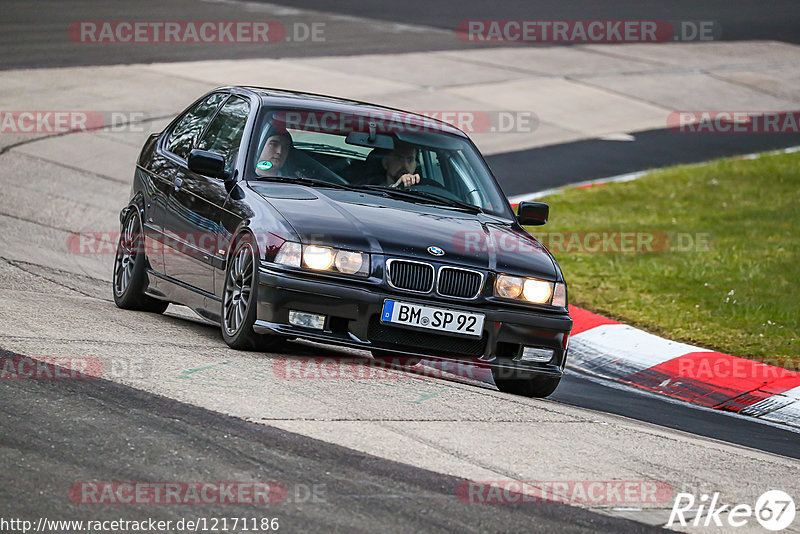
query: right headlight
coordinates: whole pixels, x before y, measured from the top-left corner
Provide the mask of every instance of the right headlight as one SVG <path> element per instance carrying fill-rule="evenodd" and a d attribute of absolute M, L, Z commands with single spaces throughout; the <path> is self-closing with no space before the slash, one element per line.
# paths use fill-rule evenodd
<path fill-rule="evenodd" d="M 500 274 L 495 281 L 494 294 L 499 297 L 514 300 L 538 304 L 550 304 L 554 306 L 566 307 L 566 285 L 560 282 L 556 283 L 544 280 Z"/>
<path fill-rule="evenodd" d="M 299 243 L 286 241 L 281 247 L 274 259 L 275 263 L 295 267 L 302 267 L 314 271 L 331 272 L 368 277 L 370 269 L 370 255 L 362 252 L 345 250 L 331 247 L 316 245 L 303 245 Z"/>

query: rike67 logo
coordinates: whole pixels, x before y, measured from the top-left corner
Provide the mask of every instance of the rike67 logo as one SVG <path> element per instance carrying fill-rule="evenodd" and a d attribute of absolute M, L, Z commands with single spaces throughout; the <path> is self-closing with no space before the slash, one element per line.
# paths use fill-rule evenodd
<path fill-rule="evenodd" d="M 780 531 L 785 529 L 793 523 L 796 513 L 796 508 L 793 499 L 786 492 L 779 490 L 769 490 L 762 494 L 757 500 L 754 507 L 749 504 L 721 504 L 720 495 L 717 491 L 711 495 L 703 494 L 697 499 L 691 493 L 677 493 L 669 519 L 665 527 L 683 526 L 681 527 L 740 527 L 751 524 L 753 518 L 765 529 L 772 531 Z"/>

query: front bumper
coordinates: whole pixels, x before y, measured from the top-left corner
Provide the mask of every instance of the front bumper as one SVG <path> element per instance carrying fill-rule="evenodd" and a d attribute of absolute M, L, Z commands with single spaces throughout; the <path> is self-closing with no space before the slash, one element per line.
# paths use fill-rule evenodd
<path fill-rule="evenodd" d="M 260 269 L 256 321 L 253 328 L 257 333 L 278 335 L 370 350 L 374 349 L 406 356 L 410 354 L 444 361 L 463 362 L 510 371 L 520 378 L 545 375 L 555 377 L 561 376 L 566 362 L 567 342 L 572 323 L 567 313 L 553 313 L 505 308 L 492 303 L 464 302 L 427 299 L 408 293 L 370 284 L 278 270 L 262 265 Z M 384 300 L 388 298 L 425 305 L 485 314 L 483 337 L 476 339 L 387 325 L 379 322 Z M 301 311 L 327 316 L 323 330 L 289 325 L 289 310 Z M 548 363 L 521 360 L 523 346 L 552 349 L 553 357 Z"/>

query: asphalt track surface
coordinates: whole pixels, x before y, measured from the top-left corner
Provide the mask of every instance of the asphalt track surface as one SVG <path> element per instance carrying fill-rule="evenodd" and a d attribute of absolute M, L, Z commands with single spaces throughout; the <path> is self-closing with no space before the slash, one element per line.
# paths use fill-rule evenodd
<path fill-rule="evenodd" d="M 800 146 L 800 134 L 721 134 L 681 133 L 665 129 L 633 133 L 632 141 L 610 141 L 599 139 L 591 139 L 489 156 L 487 162 L 508 197 L 583 181 L 597 179 L 678 164 L 696 163 L 720 158 L 791 147 Z"/>
<path fill-rule="evenodd" d="M 427 0 L 344 2 L 337 0 L 302 0 L 259 2 L 174 0 L 167 2 L 154 0 L 104 2 L 96 0 L 78 0 L 65 3 L 58 0 L 3 0 L 0 22 L 0 69 L 186 61 L 208 59 L 270 58 L 406 52 L 471 48 L 495 45 L 463 42 L 453 32 L 460 21 L 469 19 L 604 20 L 657 20 L 714 21 L 721 26 L 721 40 L 770 40 L 800 43 L 800 13 L 794 0 L 771 0 L 768 5 L 748 0 L 669 1 L 582 2 L 507 0 L 502 2 L 447 0 L 432 2 Z M 69 24 L 80 21 L 129 21 L 133 20 L 197 21 L 265 20 L 280 22 L 287 30 L 287 38 L 275 43 L 239 43 L 143 44 L 117 43 L 100 46 L 71 40 L 68 36 Z M 312 42 L 293 38 L 303 36 L 303 26 L 322 22 L 325 26 L 325 42 Z"/>
<path fill-rule="evenodd" d="M 705 0 L 701 2 L 690 0 L 674 0 L 667 2 L 657 0 L 589 1 L 576 2 L 553 0 L 506 0 L 495 2 L 476 0 L 439 0 L 435 2 L 424 0 L 357 2 L 342 2 L 335 0 L 269 0 L 270 2 L 304 8 L 405 23 L 452 29 L 462 20 L 655 20 L 714 21 L 722 25 L 721 40 L 774 40 L 796 43 L 800 42 L 797 26 L 799 16 L 796 2 L 789 0 L 772 1 L 767 5 L 746 0 Z"/>
<path fill-rule="evenodd" d="M 278 518 L 281 532 L 476 532 L 621 533 L 657 530 L 628 520 L 610 517 L 554 502 L 529 505 L 468 503 L 455 498 L 456 488 L 464 480 L 385 460 L 272 427 L 247 422 L 104 380 L 5 380 L 0 383 L 0 403 L 4 411 L 0 447 L 6 460 L 0 473 L 0 517 L 46 517 L 70 520 L 156 519 L 177 521 L 183 518 L 205 517 Z M 218 481 L 247 480 L 279 483 L 286 489 L 286 501 L 259 506 L 226 504 L 169 506 L 94 504 L 89 512 L 85 504 L 74 503 L 68 491 L 75 482 L 104 480 L 151 481 Z M 16 355 L 0 349 L 2 356 Z"/>
<path fill-rule="evenodd" d="M 476 45 L 460 41 L 450 31 L 414 31 L 391 22 L 383 24 L 377 21 L 325 13 L 313 13 L 271 4 L 196 0 L 171 0 L 167 2 L 156 0 L 119 1 L 77 0 L 68 4 L 55 0 L 43 0 L 33 4 L 27 0 L 3 0 L 0 24 L 0 69 L 123 64 L 221 59 L 300 57 L 403 52 L 472 48 Z M 286 37 L 280 41 L 268 43 L 106 43 L 100 46 L 87 42 L 76 42 L 69 37 L 70 23 L 84 21 L 138 21 L 275 21 L 287 29 Z M 324 24 L 324 41 L 310 41 L 301 39 L 312 24 Z"/>
<path fill-rule="evenodd" d="M 406 532 L 411 531 L 475 531 L 622 532 L 647 530 L 646 526 L 563 505 L 511 506 L 462 504 L 451 496 L 460 479 L 377 458 L 267 426 L 253 424 L 107 381 L 15 381 L 0 382 L 0 404 L 5 408 L 0 437 L 4 468 L 0 478 L 0 516 L 39 516 L 44 509 L 57 511 L 60 519 L 86 519 L 86 510 L 66 500 L 67 487 L 77 480 L 200 480 L 214 472 L 215 480 L 280 478 L 290 486 L 325 484 L 326 502 L 286 502 L 273 509 L 290 531 Z M 268 49 L 218 46 L 132 48 L 125 45 L 99 50 L 61 40 L 69 21 L 126 19 L 202 20 L 218 16 L 219 3 L 168 2 L 99 3 L 83 1 L 71 3 L 68 18 L 58 2 L 37 2 L 34 14 L 30 2 L 6 1 L 0 29 L 0 69 L 221 58 L 282 57 L 364 53 L 365 39 L 374 53 L 471 47 L 447 35 L 390 36 L 380 41 L 364 20 L 319 18 L 328 22 L 336 37 L 321 47 L 286 43 Z M 555 19 L 625 18 L 715 20 L 723 25 L 723 40 L 764 39 L 800 42 L 796 2 L 771 2 L 768 9 L 756 2 L 625 2 L 606 8 L 582 4 L 579 18 L 566 2 L 539 2 L 533 15 L 529 2 L 490 3 L 473 0 L 466 2 L 372 2 L 361 5 L 322 0 L 299 0 L 286 5 L 448 30 L 464 18 L 522 18 Z M 734 135 L 702 136 L 660 130 L 638 133 L 631 142 L 591 140 L 489 157 L 488 161 L 509 196 L 529 192 L 528 183 L 549 187 L 649 168 L 800 144 L 797 136 Z M 570 373 L 551 400 L 614 414 L 794 458 L 800 458 L 798 433 L 665 400 L 636 391 L 613 388 Z M 252 509 L 194 507 L 125 508 L 125 517 L 252 516 Z M 94 507 L 92 518 L 118 518 L 119 507 Z M 231 20 L 252 15 L 235 4 L 226 4 Z M 288 12 L 286 20 L 308 20 Z"/>

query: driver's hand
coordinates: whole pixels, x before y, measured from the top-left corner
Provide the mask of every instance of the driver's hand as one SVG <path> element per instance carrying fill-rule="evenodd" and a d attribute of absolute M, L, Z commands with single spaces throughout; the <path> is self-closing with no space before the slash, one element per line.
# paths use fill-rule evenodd
<path fill-rule="evenodd" d="M 391 187 L 396 187 L 400 186 L 405 187 L 409 187 L 419 183 L 421 178 L 419 174 L 414 174 L 406 173 L 399 178 Z"/>

